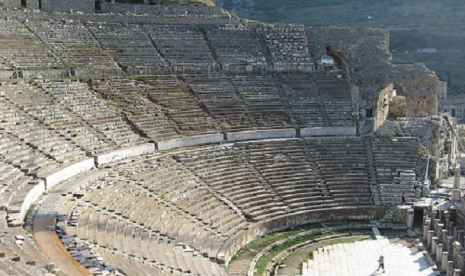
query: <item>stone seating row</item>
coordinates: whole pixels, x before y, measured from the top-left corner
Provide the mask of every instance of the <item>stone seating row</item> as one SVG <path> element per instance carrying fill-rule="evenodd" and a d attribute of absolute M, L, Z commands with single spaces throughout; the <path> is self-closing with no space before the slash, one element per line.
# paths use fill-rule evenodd
<path fill-rule="evenodd" d="M 216 128 L 208 115 L 203 109 L 200 100 L 190 93 L 190 91 L 186 83 L 173 76 L 169 76 L 163 77 L 162 76 L 155 78 L 146 78 L 141 80 L 142 93 L 152 101 L 158 104 L 164 108 L 164 112 L 168 114 L 172 121 L 176 123 L 178 131 L 183 135 L 193 135 L 206 134 L 216 132 Z"/>
<path fill-rule="evenodd" d="M 253 126 L 245 105 L 236 91 L 232 83 L 227 78 L 218 76 L 213 77 L 203 77 L 190 77 L 186 79 L 189 85 L 202 102 L 206 107 L 221 129 L 228 129 L 232 131 L 251 130 Z"/>
<path fill-rule="evenodd" d="M 33 148 L 11 134 L 0 133 L 0 139 L 2 142 L 0 145 L 0 151 L 3 161 L 16 167 L 26 174 L 35 176 L 44 174 L 58 167 L 59 163 L 43 153 Z"/>
<path fill-rule="evenodd" d="M 0 164 L 0 185 L 1 183 L 0 192 L 0 201 L 1 205 L 0 209 L 7 211 L 8 210 L 9 214 L 15 212 L 12 212 L 13 206 L 16 207 L 16 205 L 13 201 L 15 195 L 28 185 L 28 184 L 32 179 L 32 177 L 28 176 L 18 168 L 10 164 L 6 163 L 3 160 Z M 5 224 L 0 232 L 8 231 L 7 224 Z"/>
<path fill-rule="evenodd" d="M 21 83 L 10 86 L 6 92 L 6 98 L 17 106 L 20 110 L 29 115 L 35 120 L 39 122 L 53 135 L 64 138 L 65 140 L 83 150 L 89 155 L 100 153 L 110 150 L 115 147 L 100 134 L 90 128 L 81 120 L 77 118 L 65 108 L 58 103 L 50 94 L 33 85 Z"/>
<path fill-rule="evenodd" d="M 353 110 L 350 90 L 350 86 L 347 80 L 330 75 L 315 74 L 316 78 L 316 84 L 326 111 L 330 125 L 333 126 L 354 126 L 352 114 Z"/>
<path fill-rule="evenodd" d="M 263 34 L 265 38 L 266 44 L 270 52 L 273 63 L 276 69 L 280 71 L 285 70 L 297 70 L 302 67 L 310 67 L 314 64 L 311 58 L 310 58 L 306 34 L 303 26 L 297 25 L 290 25 L 288 26 L 283 26 L 279 27 L 273 26 L 264 28 L 260 30 Z"/>
<path fill-rule="evenodd" d="M 335 200 L 335 201 L 350 202 L 350 205 L 365 204 L 372 204 L 372 196 L 371 189 L 372 179 L 370 179 L 370 164 L 368 161 L 367 148 L 363 139 L 334 138 L 325 140 L 322 142 L 311 139 L 306 140 L 311 156 L 315 161 L 323 178 Z"/>
<path fill-rule="evenodd" d="M 402 193 L 405 193 L 407 202 L 414 202 L 415 187 L 418 183 L 415 170 L 419 155 L 418 149 L 419 143 L 417 139 L 400 139 L 388 142 L 381 140 L 376 140 L 372 141 L 373 153 L 374 160 L 377 172 L 377 179 L 380 184 L 381 200 L 388 204 L 400 204 Z"/>
<path fill-rule="evenodd" d="M 213 65 L 215 62 L 211 52 L 207 44 L 204 36 L 197 26 L 192 27 L 188 26 L 145 26 L 150 36 L 164 57 L 173 65 L 183 65 L 194 64 Z"/>
<path fill-rule="evenodd" d="M 192 153 L 180 154 L 175 157 L 180 160 L 182 164 L 203 180 L 208 185 L 218 193 L 224 195 L 248 216 L 254 219 L 259 220 L 285 213 L 287 208 L 283 202 L 279 201 L 275 192 L 254 172 L 253 168 L 249 167 L 242 163 L 243 160 L 236 158 L 236 150 L 230 147 L 221 147 Z"/>
<path fill-rule="evenodd" d="M 83 197 L 84 204 L 78 205 L 71 217 L 78 217 L 76 235 L 80 238 L 95 243 L 102 247 L 126 254 L 132 257 L 146 260 L 162 266 L 188 273 L 199 274 L 193 262 L 205 263 L 205 267 L 199 266 L 207 273 L 201 275 L 215 275 L 210 270 L 210 261 L 204 257 L 209 257 L 209 251 L 215 248 L 205 248 L 205 240 L 216 240 L 213 233 L 202 238 L 201 232 L 207 233 L 202 223 L 192 220 L 178 211 L 168 207 L 160 200 L 154 200 L 153 196 L 136 187 L 128 187 L 126 182 L 115 182 L 95 192 L 91 192 Z M 197 251 L 193 249 L 196 245 L 200 246 Z M 66 230 L 73 234 L 72 229 Z M 212 254 L 213 259 L 217 254 Z M 116 199 L 113 194 L 117 194 Z"/>
<path fill-rule="evenodd" d="M 38 37 L 63 60 L 68 64 L 81 67 L 93 67 L 97 70 L 103 69 L 108 70 L 112 69 L 116 73 L 121 70 L 113 58 L 114 52 L 103 50 L 98 42 L 87 29 L 83 24 L 77 22 L 72 24 L 60 22 L 48 21 L 41 22 L 40 26 L 32 21 L 25 22 L 29 28 Z"/>
<path fill-rule="evenodd" d="M 192 173 L 177 166 L 169 159 L 163 159 L 161 160 L 149 160 L 135 166 L 133 170 L 129 170 L 129 175 L 137 179 L 139 185 L 146 190 L 174 204 L 184 212 L 195 217 L 211 229 L 220 234 L 228 236 L 235 232 L 245 223 L 244 218 L 239 215 L 223 202 L 216 197 L 212 195 L 210 191 L 201 185 L 200 180 L 195 177 Z"/>
<path fill-rule="evenodd" d="M 0 127 L 6 132 L 11 133 L 23 142 L 35 148 L 46 155 L 51 159 L 55 160 L 60 163 L 69 163 L 85 158 L 85 153 L 74 145 L 48 131 L 44 126 L 36 122 L 33 117 L 25 113 L 2 97 L 0 100 L 0 109 L 2 121 L 0 123 Z"/>
<path fill-rule="evenodd" d="M 2 18 L 0 21 L 0 35 L 2 36 L 0 39 L 0 59 L 4 59 L 3 63 L 6 69 L 29 69 L 50 68 L 61 67 L 60 62 L 54 57 L 53 53 L 38 40 L 24 25 L 15 19 L 6 19 Z"/>
<path fill-rule="evenodd" d="M 244 28 L 231 29 L 219 28 L 207 29 L 207 34 L 208 38 L 219 60 L 222 64 L 227 66 L 240 65 L 245 65 L 266 66 L 267 62 L 263 48 L 255 30 Z"/>
<path fill-rule="evenodd" d="M 328 119 L 320 99 L 318 88 L 315 82 L 309 75 L 299 74 L 288 75 L 284 74 L 279 75 L 282 86 L 288 100 L 292 113 L 298 125 L 302 127 L 322 127 L 328 125 Z"/>
<path fill-rule="evenodd" d="M 3 276 L 14 275 L 37 276 L 45 276 L 48 272 L 43 268 L 38 266 L 41 262 L 37 254 L 26 254 L 22 247 L 31 248 L 32 244 L 22 235 L 18 235 L 17 238 L 13 235 L 10 235 L 2 237 L 2 242 L 0 245 L 0 275 Z M 33 250 L 39 254 L 41 254 L 34 248 Z M 24 243 L 30 243 L 26 247 Z"/>
<path fill-rule="evenodd" d="M 186 91 L 186 87 L 182 84 L 174 77 L 169 76 L 167 77 L 145 78 L 135 81 L 126 81 L 120 80 L 102 81 L 94 82 L 93 89 L 103 95 L 104 98 L 111 100 L 115 103 L 116 108 L 120 109 L 127 115 L 129 120 L 138 130 L 142 132 L 148 137 L 158 141 L 176 138 L 183 136 L 203 134 L 211 133 L 215 132 L 212 124 L 205 113 L 201 108 L 197 99 Z"/>
<path fill-rule="evenodd" d="M 132 67 L 157 66 L 166 65 L 153 45 L 148 35 L 139 25 L 119 24 L 87 24 L 86 26 L 97 40 L 101 43 L 103 49 L 116 51 L 115 60 L 123 67 Z"/>
<path fill-rule="evenodd" d="M 58 104 L 62 105 L 70 111 L 77 117 L 87 123 L 96 131 L 100 133 L 111 143 L 119 147 L 131 146 L 145 142 L 142 138 L 134 133 L 131 128 L 117 112 L 111 108 L 95 94 L 91 92 L 86 83 L 72 82 L 42 82 L 36 84 L 52 96 Z"/>
<path fill-rule="evenodd" d="M 416 161 L 419 157 L 417 140 L 406 139 L 398 145 L 396 141 L 387 139 L 376 141 L 358 138 L 332 138 L 322 139 L 308 138 L 303 141 L 290 139 L 274 141 L 238 143 L 233 147 L 187 153 L 176 156 L 182 164 L 194 172 L 208 185 L 224 195 L 244 212 L 256 218 L 265 219 L 267 215 L 273 214 L 272 209 L 279 213 L 327 207 L 369 205 L 373 204 L 376 195 L 380 192 L 382 203 L 389 204 L 400 201 L 402 192 L 406 192 L 408 201 L 412 201 L 417 182 L 415 171 Z M 267 197 L 275 198 L 280 204 L 275 203 L 265 214 L 262 208 L 263 204 L 269 207 L 270 201 L 260 201 Z M 389 155 L 381 158 L 376 150 L 381 143 L 389 149 Z M 403 161 L 404 154 L 409 155 L 410 162 Z M 410 151 L 401 150 L 404 144 Z M 253 201 L 253 205 L 243 203 Z M 391 167 L 398 167 L 394 172 Z"/>
<path fill-rule="evenodd" d="M 253 118 L 255 127 L 258 128 L 282 128 L 291 127 L 291 119 L 285 109 L 284 104 L 274 81 L 271 75 L 251 75 L 249 76 L 239 76 L 231 77 L 232 83 L 236 87 Z"/>
<path fill-rule="evenodd" d="M 334 206 L 332 197 L 328 192 L 317 171 L 313 169 L 304 151 L 300 140 L 296 139 L 273 141 L 264 143 L 260 142 L 239 143 L 239 146 L 244 149 L 249 162 L 271 186 L 292 211 L 308 210 Z"/>
<path fill-rule="evenodd" d="M 135 81 L 127 80 L 113 80 L 111 81 L 94 81 L 92 85 L 92 89 L 102 95 L 103 98 L 113 102 L 113 106 L 125 113 L 131 123 L 136 126 L 138 130 L 144 133 L 148 137 L 158 141 L 170 138 L 175 138 L 179 136 L 176 126 L 171 123 L 164 115 L 161 107 L 157 105 L 144 96 L 142 90 L 144 89 L 138 85 Z"/>

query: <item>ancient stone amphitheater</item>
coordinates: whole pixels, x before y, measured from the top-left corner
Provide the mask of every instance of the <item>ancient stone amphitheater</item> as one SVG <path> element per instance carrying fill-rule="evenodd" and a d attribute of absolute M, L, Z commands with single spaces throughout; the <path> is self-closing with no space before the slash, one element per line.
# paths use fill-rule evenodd
<path fill-rule="evenodd" d="M 430 188 L 436 185 L 442 173 L 455 166 L 457 145 L 449 117 L 437 114 L 438 79 L 422 65 L 391 65 L 388 51 L 389 35 L 385 30 L 362 28 L 305 28 L 299 25 L 269 25 L 241 19 L 207 1 L 179 2 L 122 1 L 0 0 L 0 205 L 0 275 L 228 275 L 227 265 L 240 248 L 259 236 L 313 222 L 381 219 L 406 194 L 408 205 L 428 196 Z M 403 120 L 387 120 L 395 93 L 405 100 Z"/>

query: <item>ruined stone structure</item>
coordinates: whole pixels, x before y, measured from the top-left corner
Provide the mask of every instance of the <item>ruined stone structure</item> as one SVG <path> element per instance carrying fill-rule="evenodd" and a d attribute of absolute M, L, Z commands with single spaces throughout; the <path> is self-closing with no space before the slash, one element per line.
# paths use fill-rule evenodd
<path fill-rule="evenodd" d="M 199 3 L 147 1 L 80 1 L 50 0 L 20 1 L 0 1 L 0 181 L 0 267 L 21 275 L 102 275 L 228 275 L 226 265 L 240 248 L 258 236 L 308 223 L 335 220 L 384 218 L 405 192 L 408 205 L 420 201 L 441 183 L 443 177 L 457 166 L 457 129 L 450 117 L 438 113 L 437 100 L 439 80 L 422 65 L 392 65 L 389 61 L 387 31 L 374 29 L 324 28 L 305 28 L 300 25 L 269 25 L 243 20 L 222 9 Z M 405 113 L 405 118 L 390 119 L 390 104 L 395 97 L 405 97 Z M 460 259 L 453 268 L 460 268 Z"/>

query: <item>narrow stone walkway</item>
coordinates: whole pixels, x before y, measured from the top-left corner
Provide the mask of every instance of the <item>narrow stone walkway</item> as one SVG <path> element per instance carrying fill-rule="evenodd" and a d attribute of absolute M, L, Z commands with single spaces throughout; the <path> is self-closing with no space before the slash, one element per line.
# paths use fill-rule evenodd
<path fill-rule="evenodd" d="M 435 274 L 429 265 L 421 252 L 413 252 L 403 244 L 393 244 L 385 237 L 377 235 L 377 240 L 369 240 L 346 244 L 337 244 L 318 249 L 313 254 L 314 259 L 302 264 L 302 276 L 373 276 L 377 275 L 390 276 L 434 276 Z M 385 264 L 385 273 L 381 270 L 377 271 L 378 265 L 378 260 L 381 254 L 384 256 Z"/>

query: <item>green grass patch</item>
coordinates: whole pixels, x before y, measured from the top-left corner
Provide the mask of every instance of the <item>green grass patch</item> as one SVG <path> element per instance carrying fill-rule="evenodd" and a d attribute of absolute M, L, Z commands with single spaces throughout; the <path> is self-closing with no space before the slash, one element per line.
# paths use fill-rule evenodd
<path fill-rule="evenodd" d="M 316 239 L 327 236 L 332 235 L 340 234 L 340 232 L 325 232 L 327 233 L 322 233 L 314 235 L 295 238 L 296 239 L 290 239 L 282 245 L 278 245 L 271 248 L 267 255 L 262 256 L 257 262 L 255 269 L 256 268 L 255 276 L 261 276 L 264 272 L 269 262 L 276 256 L 280 253 L 289 248 L 295 245 L 300 244 L 313 239 Z"/>

